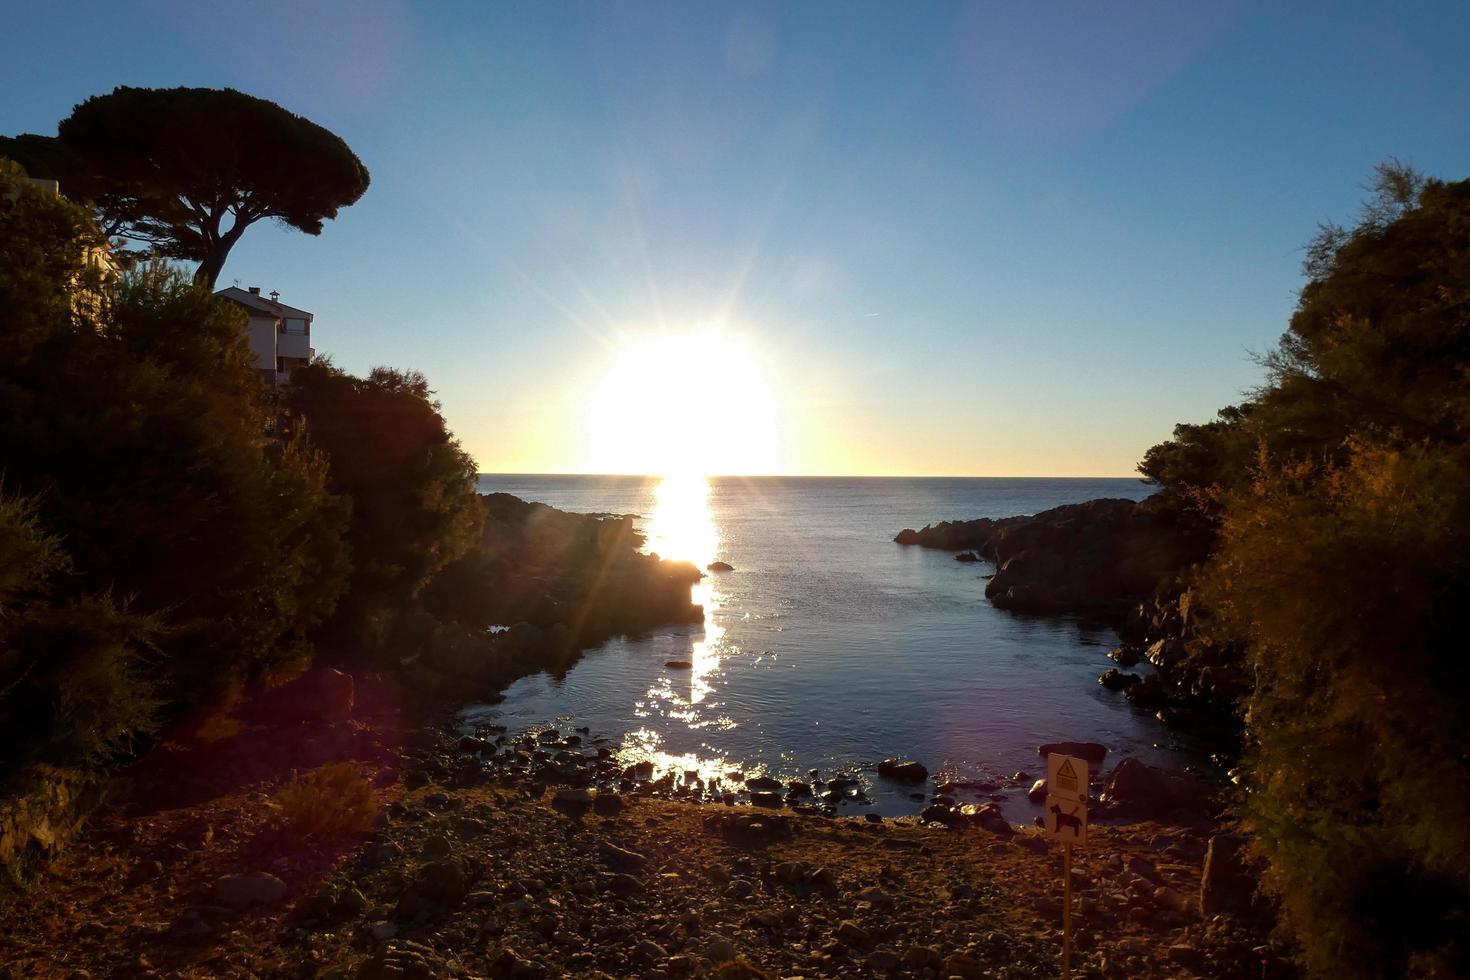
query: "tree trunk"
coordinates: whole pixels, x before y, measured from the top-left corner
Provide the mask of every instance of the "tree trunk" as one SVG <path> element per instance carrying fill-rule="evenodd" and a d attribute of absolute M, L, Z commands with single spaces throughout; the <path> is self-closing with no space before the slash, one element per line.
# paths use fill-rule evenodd
<path fill-rule="evenodd" d="M 194 275 L 194 283 L 213 290 L 230 251 L 251 222 L 237 219 L 228 232 L 210 241 L 206 235 L 209 251 L 202 260 Z"/>
<path fill-rule="evenodd" d="M 218 277 L 222 270 L 228 249 L 227 247 L 218 247 L 203 259 L 195 272 L 194 281 L 195 285 L 202 285 L 213 291 Z"/>

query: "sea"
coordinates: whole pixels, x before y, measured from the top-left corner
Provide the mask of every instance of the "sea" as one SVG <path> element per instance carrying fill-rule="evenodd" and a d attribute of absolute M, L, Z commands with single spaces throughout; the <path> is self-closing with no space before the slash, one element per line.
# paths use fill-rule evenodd
<path fill-rule="evenodd" d="M 1055 740 L 1097 741 L 1110 749 L 1107 768 L 1124 756 L 1181 768 L 1202 763 L 1200 750 L 1096 682 L 1118 637 L 1110 628 L 1072 618 L 1019 615 L 994 608 L 983 596 L 990 564 L 955 562 L 954 553 L 894 544 L 897 531 L 944 520 L 1021 515 L 1098 497 L 1145 498 L 1152 489 L 1137 479 L 987 478 L 666 478 L 483 474 L 480 492 L 502 491 L 570 511 L 633 515 L 651 553 L 698 563 L 727 562 L 733 570 L 709 573 L 693 592 L 705 609 L 703 624 L 671 626 L 642 637 L 615 639 L 588 653 L 563 676 L 533 675 L 513 683 L 498 703 L 470 705 L 462 722 L 503 724 L 514 730 L 582 726 L 614 746 L 625 763 L 650 759 L 659 770 L 713 777 L 732 771 L 804 779 L 854 773 L 868 785 L 867 801 L 844 810 L 897 816 L 915 813 L 924 804 L 907 788 L 876 778 L 877 763 L 886 758 L 916 758 L 941 780 L 995 784 L 985 798 L 1000 798 L 1012 822 L 1027 816 L 1026 789 L 1046 768 L 1037 746 Z"/>

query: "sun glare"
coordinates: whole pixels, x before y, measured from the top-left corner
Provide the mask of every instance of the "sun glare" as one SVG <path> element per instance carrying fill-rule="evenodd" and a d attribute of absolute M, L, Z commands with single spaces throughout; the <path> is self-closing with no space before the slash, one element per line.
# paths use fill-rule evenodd
<path fill-rule="evenodd" d="M 719 475 L 769 474 L 777 471 L 778 454 L 776 401 L 755 355 L 740 339 L 716 327 L 681 333 L 664 334 L 635 341 L 620 352 L 590 399 L 590 472 L 627 473 L 686 478 Z"/>

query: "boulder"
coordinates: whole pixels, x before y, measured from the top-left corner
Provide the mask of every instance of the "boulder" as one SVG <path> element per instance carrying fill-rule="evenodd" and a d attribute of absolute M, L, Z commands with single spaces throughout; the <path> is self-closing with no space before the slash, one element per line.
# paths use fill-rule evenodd
<path fill-rule="evenodd" d="M 563 810 L 584 810 L 594 805 L 599 792 L 594 788 L 586 788 L 563 788 L 558 790 L 553 798 L 553 806 Z"/>
<path fill-rule="evenodd" d="M 622 796 L 616 792 L 609 790 L 597 793 L 593 803 L 593 809 L 596 814 L 606 817 L 617 815 L 625 809 L 626 804 Z"/>
<path fill-rule="evenodd" d="M 665 662 L 664 666 L 669 669 L 687 670 L 692 669 L 693 665 L 692 661 L 688 660 L 671 660 Z"/>
<path fill-rule="evenodd" d="M 1047 743 L 1039 746 L 1037 751 L 1039 755 L 1061 754 L 1080 758 L 1093 766 L 1099 765 L 1105 759 L 1108 749 L 1100 743 L 1064 741 L 1053 743 Z"/>
<path fill-rule="evenodd" d="M 750 793 L 750 801 L 753 806 L 771 809 L 779 809 L 784 805 L 781 795 L 772 791 L 755 790 Z"/>
<path fill-rule="evenodd" d="M 316 671 L 314 684 L 315 688 L 317 709 L 321 716 L 329 718 L 345 718 L 351 716 L 354 708 L 355 696 L 354 680 L 351 675 L 331 668 L 321 668 Z"/>
<path fill-rule="evenodd" d="M 973 551 L 967 551 L 954 556 L 954 561 L 962 563 L 973 563 L 981 561 L 980 557 L 976 555 Z"/>
<path fill-rule="evenodd" d="M 894 781 L 913 783 L 921 782 L 928 778 L 928 770 L 919 762 L 912 760 L 886 759 L 878 765 L 878 772 L 880 776 Z"/>
<path fill-rule="evenodd" d="M 1195 777 L 1150 766 L 1132 758 L 1125 758 L 1110 773 L 1099 799 L 1111 816 L 1150 819 L 1187 812 L 1198 813 L 1208 809 L 1209 797 L 1205 787 Z"/>
<path fill-rule="evenodd" d="M 214 899 L 224 906 L 237 909 L 255 905 L 274 904 L 286 895 L 287 885 L 276 876 L 263 872 L 251 872 L 242 874 L 224 876 L 216 880 L 214 887 Z"/>
<path fill-rule="evenodd" d="M 1164 707 L 1168 701 L 1168 691 L 1158 673 L 1151 673 L 1142 677 L 1139 682 L 1125 688 L 1125 695 L 1131 704 L 1143 710 L 1153 711 Z"/>
<path fill-rule="evenodd" d="M 450 860 L 443 860 L 430 863 L 421 868 L 415 880 L 413 891 L 429 901 L 447 905 L 455 905 L 463 900 L 468 890 L 468 882 L 463 869 L 457 862 Z"/>
<path fill-rule="evenodd" d="M 746 787 L 753 791 L 778 791 L 784 789 L 784 784 L 779 780 L 769 776 L 762 775 L 750 778 L 746 780 Z"/>
<path fill-rule="evenodd" d="M 1246 842 L 1242 836 L 1230 834 L 1218 834 L 1210 838 L 1205 855 L 1199 902 L 1200 914 L 1205 917 L 1221 914 L 1244 916 L 1250 912 L 1255 901 L 1256 881 L 1249 871 L 1246 860 Z"/>
<path fill-rule="evenodd" d="M 727 572 L 735 570 L 732 565 L 723 561 L 715 561 L 707 564 L 707 570 L 711 572 Z"/>
<path fill-rule="evenodd" d="M 1115 648 L 1108 653 L 1108 657 L 1125 669 L 1135 666 L 1141 658 L 1141 654 L 1136 646 L 1125 644 Z"/>
<path fill-rule="evenodd" d="M 1137 683 L 1142 679 L 1136 674 L 1120 672 L 1117 668 L 1110 668 L 1098 677 L 1098 683 L 1108 690 L 1123 690 Z"/>
<path fill-rule="evenodd" d="M 1044 802 L 1047 794 L 1047 783 L 1046 779 L 1037 779 L 1028 791 L 1027 796 L 1028 800 L 1034 804 L 1040 804 Z"/>

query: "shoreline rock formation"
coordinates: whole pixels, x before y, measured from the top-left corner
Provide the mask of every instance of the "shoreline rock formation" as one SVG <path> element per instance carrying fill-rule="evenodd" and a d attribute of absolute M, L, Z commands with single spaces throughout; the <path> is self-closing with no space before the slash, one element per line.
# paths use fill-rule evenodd
<path fill-rule="evenodd" d="M 955 559 L 964 561 L 968 552 L 993 562 L 997 570 L 986 586 L 986 595 L 997 608 L 1036 614 L 1074 614 L 1120 624 L 1137 604 L 1153 596 L 1160 584 L 1172 580 L 1181 570 L 1206 556 L 1211 542 L 1209 531 L 1155 496 L 1138 502 L 1119 498 L 1103 498 L 1054 508 L 1034 515 L 943 522 L 917 530 L 904 528 L 894 539 L 895 543 L 959 552 Z"/>

